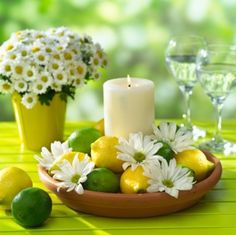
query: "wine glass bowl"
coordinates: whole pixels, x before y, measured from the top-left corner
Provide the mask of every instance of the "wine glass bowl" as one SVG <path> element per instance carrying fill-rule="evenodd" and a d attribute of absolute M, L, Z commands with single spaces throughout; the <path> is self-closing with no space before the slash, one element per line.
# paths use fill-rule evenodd
<path fill-rule="evenodd" d="M 216 130 L 215 135 L 209 142 L 205 142 L 200 145 L 201 148 L 209 150 L 212 152 L 221 153 L 227 154 L 236 152 L 236 145 L 227 141 L 223 139 L 220 133 L 221 132 L 222 114 L 221 116 L 223 105 L 225 100 L 229 94 L 232 88 L 235 84 L 236 78 L 236 52 L 235 48 L 229 46 L 223 45 L 209 45 L 208 48 L 203 49 L 199 50 L 197 57 L 196 64 L 197 62 L 196 69 L 197 76 L 202 87 L 205 92 L 209 97 L 211 101 L 216 108 L 218 117 L 217 122 L 217 126 Z"/>
<path fill-rule="evenodd" d="M 171 73 L 175 79 L 180 89 L 185 97 L 187 109 L 186 107 L 186 114 L 184 115 L 185 121 L 184 126 L 188 129 L 192 131 L 195 140 L 201 137 L 205 137 L 205 131 L 196 127 L 192 125 L 191 119 L 190 98 L 192 94 L 192 91 L 195 85 L 198 81 L 196 74 L 196 57 L 199 50 L 206 47 L 206 43 L 201 37 L 193 35 L 187 36 L 180 36 L 172 38 L 169 42 L 168 46 L 166 50 L 166 62 L 169 69 Z"/>

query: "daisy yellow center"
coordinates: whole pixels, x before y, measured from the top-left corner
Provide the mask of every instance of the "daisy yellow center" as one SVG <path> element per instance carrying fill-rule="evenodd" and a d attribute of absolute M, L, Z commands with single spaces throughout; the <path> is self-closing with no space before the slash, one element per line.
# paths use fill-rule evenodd
<path fill-rule="evenodd" d="M 77 85 L 80 85 L 81 81 L 80 79 L 77 79 L 76 82 Z"/>
<path fill-rule="evenodd" d="M 172 188 L 174 186 L 173 182 L 169 179 L 165 179 L 162 181 L 163 185 L 164 185 L 169 188 Z"/>
<path fill-rule="evenodd" d="M 32 97 L 28 97 L 27 100 L 28 103 L 32 103 L 33 102 L 33 98 Z"/>
<path fill-rule="evenodd" d="M 98 65 L 99 64 L 99 60 L 95 58 L 93 61 L 95 65 Z"/>
<path fill-rule="evenodd" d="M 73 183 L 77 183 L 81 176 L 78 174 L 76 174 L 72 176 L 71 181 Z"/>
<path fill-rule="evenodd" d="M 44 87 L 40 84 L 38 84 L 37 87 L 38 90 L 42 90 L 43 88 Z"/>
<path fill-rule="evenodd" d="M 100 59 L 101 57 L 102 59 L 103 55 L 102 51 L 97 51 L 97 54 Z"/>
<path fill-rule="evenodd" d="M 16 66 L 15 68 L 15 72 L 18 74 L 22 74 L 23 70 L 24 69 L 20 66 Z"/>
<path fill-rule="evenodd" d="M 145 154 L 142 152 L 136 152 L 133 157 L 137 162 L 143 162 L 141 161 L 145 160 Z"/>
<path fill-rule="evenodd" d="M 35 37 L 38 38 L 43 38 L 43 35 L 41 34 L 39 34 Z"/>
<path fill-rule="evenodd" d="M 70 75 L 75 75 L 74 70 L 72 68 L 70 71 Z"/>
<path fill-rule="evenodd" d="M 46 52 L 49 53 L 53 52 L 52 51 L 52 49 L 50 48 L 46 48 Z"/>
<path fill-rule="evenodd" d="M 8 51 L 12 49 L 13 49 L 14 46 L 11 44 L 10 44 L 6 46 L 6 50 Z"/>
<path fill-rule="evenodd" d="M 3 89 L 6 90 L 10 90 L 11 86 L 9 84 L 5 83 L 4 85 L 3 83 Z"/>
<path fill-rule="evenodd" d="M 32 52 L 37 52 L 41 49 L 40 48 L 35 46 L 36 47 L 32 47 Z"/>
<path fill-rule="evenodd" d="M 27 55 L 27 51 L 23 50 L 21 53 L 22 56 L 26 56 Z"/>
<path fill-rule="evenodd" d="M 59 67 L 59 65 L 55 63 L 53 63 L 52 66 L 53 69 L 58 69 Z"/>
<path fill-rule="evenodd" d="M 107 66 L 108 63 L 107 60 L 104 60 L 103 62 L 103 66 Z"/>
<path fill-rule="evenodd" d="M 82 66 L 78 66 L 77 68 L 77 72 L 80 74 L 83 74 L 84 70 Z"/>
<path fill-rule="evenodd" d="M 13 55 L 10 55 L 10 59 L 15 60 L 16 59 L 16 55 L 15 54 L 11 54 Z"/>
<path fill-rule="evenodd" d="M 5 71 L 7 72 L 11 71 L 11 66 L 9 65 L 5 65 Z"/>
<path fill-rule="evenodd" d="M 64 53 L 64 56 L 65 60 L 71 60 L 72 59 L 72 55 L 69 53 Z"/>
<path fill-rule="evenodd" d="M 40 61 L 44 61 L 45 59 L 46 58 L 42 55 L 39 55 L 38 58 Z"/>
<path fill-rule="evenodd" d="M 34 76 L 33 75 L 33 73 L 30 69 L 28 72 L 27 70 L 27 75 L 30 77 Z"/>
<path fill-rule="evenodd" d="M 54 53 L 53 58 L 58 59 L 60 59 L 60 55 L 59 54 L 55 54 Z"/>
<path fill-rule="evenodd" d="M 43 82 L 47 82 L 48 80 L 47 76 L 42 76 L 41 79 Z"/>
<path fill-rule="evenodd" d="M 57 77 L 58 80 L 62 80 L 63 79 L 63 75 L 62 74 L 58 74 Z"/>
<path fill-rule="evenodd" d="M 24 88 L 24 83 L 19 83 L 18 87 L 19 85 L 19 88 Z"/>

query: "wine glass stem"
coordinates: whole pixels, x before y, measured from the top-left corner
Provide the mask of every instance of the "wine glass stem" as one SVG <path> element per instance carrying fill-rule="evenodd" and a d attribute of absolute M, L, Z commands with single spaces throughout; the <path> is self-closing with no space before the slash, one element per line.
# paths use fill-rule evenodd
<path fill-rule="evenodd" d="M 192 90 L 189 90 L 184 92 L 185 96 L 186 104 L 186 117 L 185 115 L 186 122 L 186 126 L 190 128 L 192 127 L 191 116 L 190 100 L 192 94 Z"/>
<path fill-rule="evenodd" d="M 220 139 L 221 139 L 221 135 L 222 123 L 222 112 L 223 104 L 221 103 L 216 103 L 215 106 L 216 106 L 217 114 L 217 127 L 216 129 L 215 138 Z"/>

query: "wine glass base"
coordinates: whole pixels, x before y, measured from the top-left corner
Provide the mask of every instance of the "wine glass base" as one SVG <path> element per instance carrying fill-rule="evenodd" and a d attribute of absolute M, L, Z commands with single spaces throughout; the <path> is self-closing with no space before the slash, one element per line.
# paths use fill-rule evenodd
<path fill-rule="evenodd" d="M 200 149 L 207 150 L 211 152 L 211 153 L 215 153 L 227 155 L 236 153 L 236 144 L 233 143 L 225 140 L 223 139 L 218 140 L 214 138 L 213 139 L 207 142 L 201 143 L 199 146 Z"/>

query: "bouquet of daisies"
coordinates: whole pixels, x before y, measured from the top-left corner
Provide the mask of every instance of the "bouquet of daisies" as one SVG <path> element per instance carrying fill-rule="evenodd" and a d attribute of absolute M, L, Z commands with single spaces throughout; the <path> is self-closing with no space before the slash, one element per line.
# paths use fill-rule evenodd
<path fill-rule="evenodd" d="M 32 108 L 38 100 L 42 104 L 49 104 L 55 94 L 59 93 L 62 100 L 66 100 L 68 96 L 74 98 L 76 88 L 83 86 L 90 80 L 95 80 L 100 78 L 99 69 L 107 66 L 107 61 L 106 56 L 99 44 L 94 44 L 91 38 L 88 36 L 81 37 L 77 34 L 64 27 L 53 28 L 46 31 L 26 30 L 13 33 L 9 39 L 0 46 L 0 93 L 7 94 L 11 94 L 15 92 L 19 93 L 22 98 L 22 103 L 28 108 Z"/>

